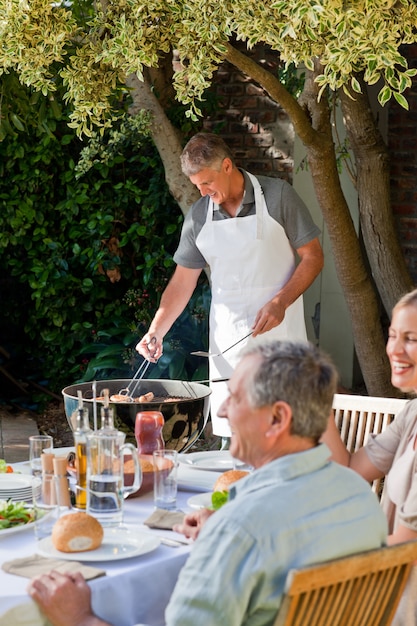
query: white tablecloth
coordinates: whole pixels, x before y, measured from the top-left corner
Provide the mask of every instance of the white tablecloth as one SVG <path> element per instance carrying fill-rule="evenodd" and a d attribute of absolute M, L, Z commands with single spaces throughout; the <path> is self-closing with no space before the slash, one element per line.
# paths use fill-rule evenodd
<path fill-rule="evenodd" d="M 186 560 L 190 550 L 190 546 L 171 547 L 161 544 L 156 550 L 148 554 L 119 561 L 89 562 L 88 564 L 105 570 L 107 575 L 90 581 L 92 592 L 93 609 L 101 618 L 116 626 L 130 626 L 141 622 L 155 626 L 164 625 L 164 611 L 176 582 L 179 571 Z M 33 603 L 26 591 L 28 579 L 7 573 L 0 569 L 0 626 L 37 626 L 40 622 L 33 621 Z M 143 521 L 151 514 L 154 508 L 152 492 L 144 496 L 126 500 L 124 504 L 124 523 L 127 527 L 173 538 L 180 538 L 177 534 L 170 531 L 153 530 L 143 525 Z M 28 527 L 20 532 L 0 537 L 0 563 L 31 555 L 36 553 L 36 542 L 32 528 Z M 180 482 L 181 488 L 178 494 L 177 507 L 184 511 L 188 510 L 187 499 L 197 491 L 208 491 L 218 476 L 217 472 L 209 472 L 183 468 L 180 473 Z M 24 621 L 24 608 L 20 618 L 15 614 L 11 622 L 9 611 L 25 604 L 31 615 L 28 621 Z M 187 476 L 190 477 L 190 491 L 186 491 L 187 483 Z"/>

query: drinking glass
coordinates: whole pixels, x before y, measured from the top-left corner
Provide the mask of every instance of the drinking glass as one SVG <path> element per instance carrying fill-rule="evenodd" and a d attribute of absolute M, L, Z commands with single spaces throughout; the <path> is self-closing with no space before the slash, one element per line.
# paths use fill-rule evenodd
<path fill-rule="evenodd" d="M 29 458 L 32 476 L 40 476 L 42 472 L 42 468 L 41 457 L 43 452 L 47 452 L 51 453 L 53 449 L 53 440 L 52 436 L 46 435 L 33 435 L 29 437 Z"/>
<path fill-rule="evenodd" d="M 157 508 L 169 510 L 176 510 L 176 505 L 178 482 L 177 476 L 178 464 L 178 451 L 165 449 L 159 450 L 153 452 L 153 463 L 155 468 L 154 477 L 154 503 Z"/>
<path fill-rule="evenodd" d="M 65 495 L 60 492 L 58 478 L 53 474 L 44 474 L 41 476 L 35 476 L 32 480 L 32 503 L 35 517 L 34 528 L 36 538 L 40 540 L 51 535 L 53 526 L 62 514 L 69 512 L 69 508 L 63 496 Z"/>

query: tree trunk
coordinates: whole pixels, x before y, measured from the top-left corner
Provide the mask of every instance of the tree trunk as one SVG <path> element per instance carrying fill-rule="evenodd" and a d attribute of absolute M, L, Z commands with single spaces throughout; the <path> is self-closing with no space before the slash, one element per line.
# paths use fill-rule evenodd
<path fill-rule="evenodd" d="M 258 82 L 276 102 L 282 106 L 292 121 L 296 132 L 306 147 L 309 165 L 316 194 L 328 230 L 338 276 L 350 314 L 356 351 L 368 393 L 372 395 L 397 395 L 390 382 L 390 370 L 385 351 L 385 343 L 380 320 L 378 301 L 373 285 L 367 270 L 346 200 L 343 194 L 338 173 L 330 119 L 330 112 L 325 98 L 317 102 L 317 86 L 309 72 L 303 95 L 304 108 L 288 93 L 278 79 L 251 59 L 228 45 L 227 60 Z"/>
<path fill-rule="evenodd" d="M 355 159 L 357 174 L 357 189 L 359 201 L 360 223 L 367 255 L 375 282 L 388 316 L 390 316 L 392 309 L 400 297 L 414 287 L 406 265 L 399 241 L 391 208 L 389 155 L 385 144 L 376 124 L 370 105 L 366 85 L 362 84 L 362 94 L 352 93 L 350 98 L 342 89 L 339 94 L 347 132 Z"/>
<path fill-rule="evenodd" d="M 135 115 L 142 109 L 150 111 L 153 117 L 151 129 L 151 134 L 164 166 L 166 182 L 171 193 L 178 203 L 183 214 L 186 215 L 192 203 L 200 197 L 196 188 L 182 172 L 180 164 L 180 156 L 183 148 L 179 131 L 169 121 L 163 108 L 155 95 L 149 79 L 146 75 L 143 82 L 138 79 L 136 75 L 132 74 L 127 78 L 126 83 L 130 90 L 133 102 L 129 109 L 130 115 Z"/>

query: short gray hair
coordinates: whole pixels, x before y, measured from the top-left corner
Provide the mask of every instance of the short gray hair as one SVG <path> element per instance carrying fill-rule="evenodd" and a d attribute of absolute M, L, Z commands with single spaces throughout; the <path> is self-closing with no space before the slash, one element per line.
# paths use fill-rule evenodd
<path fill-rule="evenodd" d="M 183 173 L 188 177 L 196 174 L 203 169 L 208 168 L 219 170 L 224 159 L 229 158 L 234 166 L 234 161 L 233 156 L 229 148 L 222 138 L 213 133 L 207 133 L 201 132 L 193 136 L 188 142 L 184 148 L 180 158 Z"/>
<path fill-rule="evenodd" d="M 242 350 L 241 357 L 252 355 L 261 357 L 260 365 L 248 382 L 247 391 L 250 403 L 254 408 L 269 405 L 281 400 L 285 402 L 291 407 L 293 416 L 291 433 L 298 436 L 310 438 L 317 442 L 326 429 L 332 405 L 334 394 L 337 390 L 338 376 L 337 370 L 327 355 L 310 343 L 283 341 L 274 341 L 255 345 Z"/>

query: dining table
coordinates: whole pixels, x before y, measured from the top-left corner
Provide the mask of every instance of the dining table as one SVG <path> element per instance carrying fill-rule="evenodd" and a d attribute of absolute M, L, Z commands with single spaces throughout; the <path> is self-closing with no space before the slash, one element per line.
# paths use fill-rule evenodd
<path fill-rule="evenodd" d="M 132 626 L 136 624 L 147 624 L 151 626 L 162 626 L 164 622 L 164 612 L 180 572 L 192 548 L 192 541 L 173 531 L 149 528 L 144 522 L 155 510 L 152 491 L 140 496 L 126 498 L 123 507 L 123 519 L 120 530 L 153 537 L 158 539 L 155 546 L 148 552 L 123 558 L 110 558 L 106 555 L 95 562 L 92 553 L 84 553 L 88 561 L 83 561 L 83 553 L 77 553 L 77 561 L 104 570 L 105 575 L 89 580 L 91 589 L 93 610 L 99 617 L 115 626 Z M 8 573 L 0 568 L 0 626 L 44 626 L 48 624 L 40 613 L 36 603 L 27 595 L 28 578 Z M 205 504 L 219 475 L 227 467 L 215 466 L 214 471 L 179 462 L 177 509 L 186 512 Z M 30 557 L 38 552 L 39 543 L 35 537 L 33 527 L 29 525 L 15 532 L 0 535 L 0 566 L 15 559 Z M 26 471 L 27 463 L 15 464 L 15 471 Z"/>

